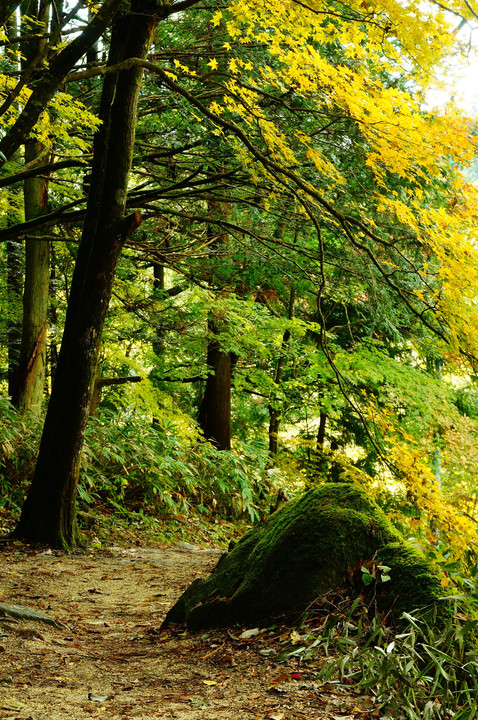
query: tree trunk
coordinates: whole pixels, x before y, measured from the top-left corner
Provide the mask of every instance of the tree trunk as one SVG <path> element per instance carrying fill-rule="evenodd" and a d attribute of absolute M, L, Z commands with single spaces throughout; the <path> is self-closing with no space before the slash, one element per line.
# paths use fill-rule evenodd
<path fill-rule="evenodd" d="M 126 239 L 140 223 L 139 212 L 125 218 L 124 214 L 134 142 L 138 97 L 142 75 L 141 68 L 135 67 L 120 74 L 107 76 L 104 82 L 100 110 L 102 124 L 95 138 L 92 177 L 86 217 L 75 267 L 60 353 L 33 480 L 14 536 L 69 549 L 78 542 L 76 518 L 76 500 L 81 451 L 89 412 L 103 328 L 120 253 Z M 119 16 L 113 26 L 109 64 L 132 57 L 146 58 L 161 9 L 161 2 L 132 1 L 130 13 Z"/>
<path fill-rule="evenodd" d="M 318 472 L 321 473 L 323 472 L 324 460 L 324 450 L 325 434 L 327 419 L 327 414 L 322 411 L 321 410 L 319 418 L 319 424 L 317 433 L 316 448 L 316 463 Z"/>
<path fill-rule="evenodd" d="M 25 255 L 25 280 L 23 298 L 23 314 L 21 347 L 17 378 L 16 390 L 12 403 L 23 412 L 33 412 L 36 416 L 40 414 L 44 390 L 46 359 L 46 348 L 48 320 L 50 261 L 49 242 L 30 238 L 26 240 Z M 29 220 L 47 213 L 48 207 L 48 181 L 40 177 L 26 179 L 24 185 L 25 219 Z M 42 145 L 35 141 L 29 141 L 25 150 L 25 161 L 29 162 L 35 159 L 43 149 Z"/>
<path fill-rule="evenodd" d="M 23 298 L 22 336 L 16 386 L 13 403 L 22 412 L 30 412 L 38 416 L 41 411 L 45 380 L 49 293 L 50 255 L 49 243 L 31 238 L 26 239 L 25 254 L 25 276 Z M 25 222 L 48 213 L 48 179 L 41 176 L 28 178 L 23 182 Z M 42 0 L 35 2 L 27 0 L 21 4 L 22 17 L 28 13 L 29 18 L 35 17 L 36 22 L 32 27 L 40 32 L 44 31 L 48 16 L 48 4 Z M 34 38 L 24 45 L 23 71 L 41 53 L 46 40 Z M 33 163 L 44 154 L 45 146 L 34 139 L 28 139 L 25 144 L 25 164 Z M 22 18 L 22 29 L 25 24 Z"/>
<path fill-rule="evenodd" d="M 18 366 L 20 353 L 22 329 L 21 316 L 21 309 L 23 274 L 23 248 L 21 243 L 10 240 L 7 244 L 7 292 L 8 314 L 8 394 L 12 399 L 16 396 L 17 390 L 17 384 Z"/>
<path fill-rule="evenodd" d="M 222 350 L 219 340 L 220 324 L 211 314 L 208 320 L 208 328 L 210 336 L 207 351 L 207 359 L 208 375 L 198 414 L 198 422 L 206 438 L 219 450 L 230 450 L 231 446 L 231 353 Z M 212 240 L 210 244 L 211 260 L 217 252 L 219 262 L 229 241 L 228 233 L 222 232 L 217 234 L 210 225 L 208 229 L 208 234 Z M 209 213 L 217 213 L 224 216 L 224 208 L 221 204 L 210 202 L 208 206 Z M 214 269 L 211 265 L 208 281 L 214 275 Z"/>
<path fill-rule="evenodd" d="M 281 421 L 284 411 L 288 408 L 285 402 L 282 407 L 278 407 L 277 401 L 270 403 L 268 407 L 269 413 L 269 430 L 268 434 L 269 442 L 269 452 L 270 464 L 273 465 L 278 451 L 278 434 Z M 286 330 L 283 336 L 281 346 L 281 354 L 277 362 L 276 371 L 274 379 L 274 386 L 279 387 L 282 381 L 286 358 L 285 351 L 289 343 L 290 337 L 290 331 Z M 292 319 L 294 311 L 295 295 L 295 288 L 291 286 L 289 298 L 288 314 L 288 318 Z"/>
<path fill-rule="evenodd" d="M 207 378 L 205 390 L 201 403 L 198 416 L 198 422 L 205 436 L 209 440 L 220 450 L 229 450 L 231 446 L 231 358 L 230 353 L 222 350 L 218 341 L 213 338 L 209 343 L 207 353 L 207 365 L 210 373 Z M 217 334 L 217 329 L 210 322 L 210 328 L 213 334 Z"/>
<path fill-rule="evenodd" d="M 158 262 L 154 262 L 153 267 L 154 280 L 153 283 L 153 289 L 154 297 L 156 297 L 163 294 L 165 287 L 165 280 L 164 265 Z M 158 358 L 162 356 L 164 351 L 164 330 L 158 325 L 154 330 L 154 335 L 152 343 L 152 347 L 155 354 Z"/>

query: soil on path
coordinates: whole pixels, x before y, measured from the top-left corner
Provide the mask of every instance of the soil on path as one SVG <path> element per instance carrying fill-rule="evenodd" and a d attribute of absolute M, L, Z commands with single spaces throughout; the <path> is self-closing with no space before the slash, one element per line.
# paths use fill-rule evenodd
<path fill-rule="evenodd" d="M 183 720 L 301 720 L 369 718 L 378 716 L 349 690 L 317 682 L 314 667 L 302 668 L 278 659 L 279 636 L 288 630 L 263 631 L 242 638 L 243 628 L 194 633 L 176 627 L 162 632 L 158 629 L 167 611 L 193 578 L 206 575 L 215 565 L 222 550 L 200 549 L 182 542 L 173 547 L 117 548 L 78 556 L 10 544 L 0 548 L 0 602 L 26 606 L 55 618 L 67 627 L 57 627 L 36 622 L 0 618 L 0 717 L 12 720 L 83 720 L 88 717 L 109 720 L 149 720 L 156 718 Z"/>

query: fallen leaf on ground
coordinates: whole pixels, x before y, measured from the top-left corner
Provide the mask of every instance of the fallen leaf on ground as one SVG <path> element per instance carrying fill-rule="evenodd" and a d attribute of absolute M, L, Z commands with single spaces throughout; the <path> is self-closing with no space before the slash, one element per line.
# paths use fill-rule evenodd
<path fill-rule="evenodd" d="M 259 634 L 260 631 L 259 628 L 254 628 L 245 631 L 240 635 L 240 639 L 249 639 Z"/>

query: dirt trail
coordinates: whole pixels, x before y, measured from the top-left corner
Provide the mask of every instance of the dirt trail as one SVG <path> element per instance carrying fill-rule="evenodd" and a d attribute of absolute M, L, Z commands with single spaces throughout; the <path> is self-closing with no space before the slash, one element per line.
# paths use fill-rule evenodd
<path fill-rule="evenodd" d="M 12 544 L 0 549 L 0 601 L 30 607 L 64 623 L 67 629 L 24 620 L 12 621 L 0 617 L 0 717 L 15 720 L 83 720 L 88 717 L 109 720 L 149 720 L 155 718 L 182 720 L 299 720 L 368 718 L 377 715 L 349 692 L 315 682 L 313 668 L 305 669 L 277 661 L 278 632 L 263 632 L 248 638 L 240 638 L 242 630 L 189 633 L 176 629 L 159 633 L 158 628 L 165 614 L 191 580 L 209 573 L 222 551 L 200 549 L 182 542 L 172 548 L 115 548 L 93 554 L 71 555 L 48 551 L 43 552 Z"/>

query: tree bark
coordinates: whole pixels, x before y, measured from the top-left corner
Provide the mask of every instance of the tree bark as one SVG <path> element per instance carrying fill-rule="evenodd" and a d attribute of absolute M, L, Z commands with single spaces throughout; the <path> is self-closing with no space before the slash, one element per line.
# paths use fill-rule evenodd
<path fill-rule="evenodd" d="M 48 318 L 50 268 L 50 242 L 31 238 L 26 240 L 25 253 L 25 279 L 23 297 L 23 313 L 21 346 L 16 388 L 16 392 L 13 398 L 13 404 L 23 412 L 33 412 L 36 416 L 40 414 L 44 391 Z M 25 219 L 29 220 L 45 214 L 48 209 L 48 180 L 38 177 L 26 180 L 24 184 Z M 37 157 L 44 147 L 36 141 L 28 141 L 25 150 L 26 163 Z"/>
<path fill-rule="evenodd" d="M 230 450 L 231 446 L 231 353 L 222 349 L 219 340 L 221 325 L 225 323 L 215 318 L 210 314 L 208 321 L 208 328 L 210 337 L 207 350 L 207 359 L 208 375 L 198 414 L 198 422 L 206 438 L 219 450 Z M 229 241 L 228 233 L 222 232 L 215 237 L 215 231 L 209 226 L 208 233 L 213 239 L 210 245 L 211 259 L 216 252 L 219 259 Z M 224 208 L 221 204 L 209 202 L 208 210 L 212 213 L 224 214 Z M 210 280 L 214 273 L 211 266 L 208 279 Z"/>
<path fill-rule="evenodd" d="M 268 407 L 269 413 L 269 430 L 268 434 L 269 442 L 269 456 L 271 464 L 274 463 L 278 450 L 278 433 L 283 414 L 287 407 L 285 402 L 282 407 L 278 407 L 277 401 L 269 403 Z M 286 330 L 283 336 L 281 346 L 281 354 L 277 362 L 274 383 L 276 387 L 279 387 L 282 381 L 286 359 L 285 351 L 290 339 L 290 331 Z M 288 314 L 288 318 L 292 319 L 294 313 L 295 293 L 295 287 L 291 286 L 289 298 Z"/>
<path fill-rule="evenodd" d="M 162 295 L 165 289 L 165 280 L 164 265 L 158 262 L 154 262 L 153 267 L 153 274 L 154 278 L 153 285 L 153 291 L 155 298 L 160 294 Z M 152 343 L 152 347 L 154 352 L 158 358 L 162 356 L 164 351 L 164 331 L 161 326 L 158 325 L 154 330 L 154 335 Z"/>
<path fill-rule="evenodd" d="M 18 362 L 19 364 L 22 331 L 21 314 L 22 291 L 23 277 L 23 258 L 24 256 L 22 244 L 14 241 L 7 242 L 7 292 L 8 314 L 8 393 L 12 400 L 16 396 L 17 390 Z"/>
<path fill-rule="evenodd" d="M 324 460 L 324 451 L 325 435 L 327 419 L 327 414 L 321 410 L 319 418 L 319 424 L 317 433 L 316 448 L 316 461 L 318 472 L 321 473 L 323 472 Z"/>
<path fill-rule="evenodd" d="M 220 450 L 229 450 L 231 446 L 231 358 L 230 353 L 222 350 L 218 341 L 214 338 L 208 343 L 207 358 L 207 365 L 210 373 L 207 378 L 205 390 L 201 403 L 198 416 L 198 422 L 206 438 Z M 217 328 L 210 323 L 210 329 L 214 336 L 217 332 Z"/>
<path fill-rule="evenodd" d="M 90 407 L 103 328 L 120 253 L 124 242 L 140 223 L 139 212 L 128 218 L 124 216 L 128 183 L 133 151 L 138 97 L 143 71 L 136 66 L 118 75 L 107 76 L 104 82 L 100 110 L 102 124 L 95 138 L 91 187 L 84 226 L 73 277 L 60 353 L 33 480 L 14 535 L 27 540 L 67 548 L 74 546 L 79 539 L 76 521 L 76 500 L 81 451 Z M 113 25 L 109 63 L 132 57 L 146 58 L 161 9 L 161 3 L 144 0 L 133 0 L 129 14 L 119 15 Z"/>
<path fill-rule="evenodd" d="M 13 404 L 22 412 L 30 412 L 38 416 L 41 411 L 45 380 L 49 293 L 50 255 L 49 243 L 30 238 L 26 240 L 25 255 L 25 276 L 23 298 L 22 336 L 15 394 L 13 396 Z M 48 213 L 48 179 L 42 176 L 28 178 L 24 182 L 24 212 L 26 222 Z M 48 3 L 43 1 L 24 0 L 21 6 L 22 17 L 28 13 L 29 17 L 34 17 L 39 31 L 46 26 L 48 15 Z M 34 38 L 24 45 L 22 66 L 25 70 L 31 61 L 44 50 L 45 40 Z M 32 163 L 43 155 L 45 149 L 43 144 L 30 137 L 25 144 L 25 164 Z"/>

